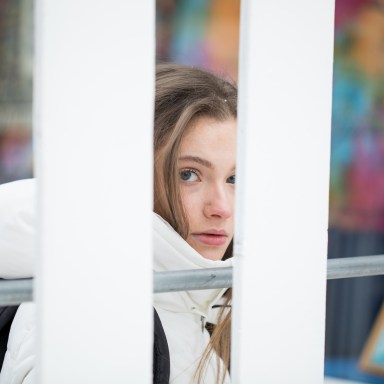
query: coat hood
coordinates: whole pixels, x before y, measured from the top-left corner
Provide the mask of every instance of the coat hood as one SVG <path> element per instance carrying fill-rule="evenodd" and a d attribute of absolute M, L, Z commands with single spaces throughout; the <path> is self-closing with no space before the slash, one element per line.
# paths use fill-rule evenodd
<path fill-rule="evenodd" d="M 153 265 L 155 271 L 160 272 L 176 270 L 186 270 L 231 267 L 233 262 L 231 258 L 224 261 L 220 260 L 210 260 L 203 257 L 196 251 L 163 219 L 158 215 L 153 213 L 153 244 L 154 254 Z M 192 312 L 210 318 L 210 313 L 214 304 L 218 302 L 226 290 L 226 288 L 212 289 L 161 293 L 155 294 L 154 299 L 155 307 L 164 309 L 174 312 Z"/>
<path fill-rule="evenodd" d="M 33 276 L 36 254 L 36 216 L 35 218 L 36 206 L 35 196 L 36 188 L 36 179 L 26 179 L 7 183 L 0 185 L 0 278 L 27 278 Z"/>

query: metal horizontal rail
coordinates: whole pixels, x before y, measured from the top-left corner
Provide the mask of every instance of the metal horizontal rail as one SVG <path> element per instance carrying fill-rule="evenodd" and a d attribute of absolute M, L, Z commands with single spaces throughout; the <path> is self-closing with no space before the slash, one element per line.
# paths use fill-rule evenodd
<path fill-rule="evenodd" d="M 232 267 L 220 268 L 159 272 L 154 272 L 154 293 L 175 292 L 175 291 L 208 289 L 221 288 L 228 288 L 232 286 Z M 384 275 L 384 254 L 377 256 L 369 256 L 333 259 L 329 259 L 327 265 L 327 280 L 336 279 Z M 0 306 L 11 305 L 16 305 L 22 302 L 33 301 L 33 296 L 32 291 L 33 279 L 18 279 L 14 280 L 0 280 Z"/>
<path fill-rule="evenodd" d="M 362 277 L 380 275 L 384 275 L 384 255 L 378 255 L 376 256 L 367 256 L 357 257 L 343 258 L 329 259 L 327 265 L 327 280 L 345 278 Z"/>
<path fill-rule="evenodd" d="M 157 293 L 192 290 L 222 288 L 227 288 L 232 286 L 232 267 L 225 268 L 214 268 L 208 269 L 186 270 L 179 271 L 159 272 L 154 272 L 154 292 Z"/>
<path fill-rule="evenodd" d="M 14 280 L 0 280 L 0 306 L 4 306 L 17 305 L 23 302 L 33 301 L 33 291 L 32 287 L 33 283 L 33 279 L 16 279 Z"/>

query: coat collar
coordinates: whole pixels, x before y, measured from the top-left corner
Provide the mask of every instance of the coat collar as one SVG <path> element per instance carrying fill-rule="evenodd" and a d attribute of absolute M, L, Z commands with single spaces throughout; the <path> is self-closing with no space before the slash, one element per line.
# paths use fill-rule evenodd
<path fill-rule="evenodd" d="M 196 251 L 165 221 L 158 215 L 154 213 L 153 220 L 153 229 L 154 271 L 159 272 L 177 270 L 212 268 L 228 267 L 232 266 L 232 259 L 228 259 L 224 261 L 220 260 L 215 261 L 206 259 Z M 207 317 L 212 307 L 222 296 L 227 288 L 222 289 L 216 289 L 189 291 L 184 291 L 168 293 L 160 293 L 154 295 L 154 305 L 173 312 L 192 312 Z"/>

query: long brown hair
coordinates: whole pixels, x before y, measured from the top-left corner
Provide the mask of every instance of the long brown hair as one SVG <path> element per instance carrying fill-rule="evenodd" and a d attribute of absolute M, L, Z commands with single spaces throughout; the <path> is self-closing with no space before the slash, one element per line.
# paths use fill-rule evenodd
<path fill-rule="evenodd" d="M 206 117 L 221 121 L 237 117 L 237 89 L 235 83 L 219 77 L 209 72 L 193 67 L 166 63 L 157 65 L 156 70 L 154 141 L 154 211 L 162 217 L 185 239 L 188 234 L 188 222 L 183 207 L 180 194 L 177 167 L 177 157 L 182 139 L 190 126 L 199 118 Z M 230 359 L 231 310 L 222 310 L 219 315 L 218 323 L 213 329 L 209 343 L 201 359 L 196 375 L 198 382 L 202 381 L 204 369 L 214 350 L 223 361 L 226 369 L 229 369 Z M 217 383 L 224 381 L 226 370 L 222 373 L 219 360 L 217 366 Z M 223 258 L 224 259 L 232 256 L 232 241 Z M 226 299 L 224 305 L 228 305 L 231 298 L 231 288 L 225 294 Z"/>

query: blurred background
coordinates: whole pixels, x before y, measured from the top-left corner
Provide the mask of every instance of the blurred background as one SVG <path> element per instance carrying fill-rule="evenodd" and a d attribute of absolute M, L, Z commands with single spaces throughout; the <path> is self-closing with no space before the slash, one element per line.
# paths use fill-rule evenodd
<path fill-rule="evenodd" d="M 33 171 L 32 158 L 31 124 L 32 112 L 33 51 L 33 2 L 29 0 L 0 0 L 0 183 L 30 177 Z"/>
<path fill-rule="evenodd" d="M 328 258 L 336 258 L 384 254 L 384 0 L 336 0 L 335 23 L 334 62 L 330 188 Z M 31 177 L 33 173 L 32 133 L 33 71 L 33 0 L 0 0 L 0 183 Z M 169 61 L 200 66 L 237 80 L 240 6 L 240 0 L 157 0 L 156 31 L 156 61 Z M 384 350 L 381 356 L 383 363 L 383 373 L 360 367 L 359 362 L 384 300 L 384 276 L 329 281 L 327 285 L 327 301 L 325 371 L 326 375 L 363 383 L 384 383 Z"/>

